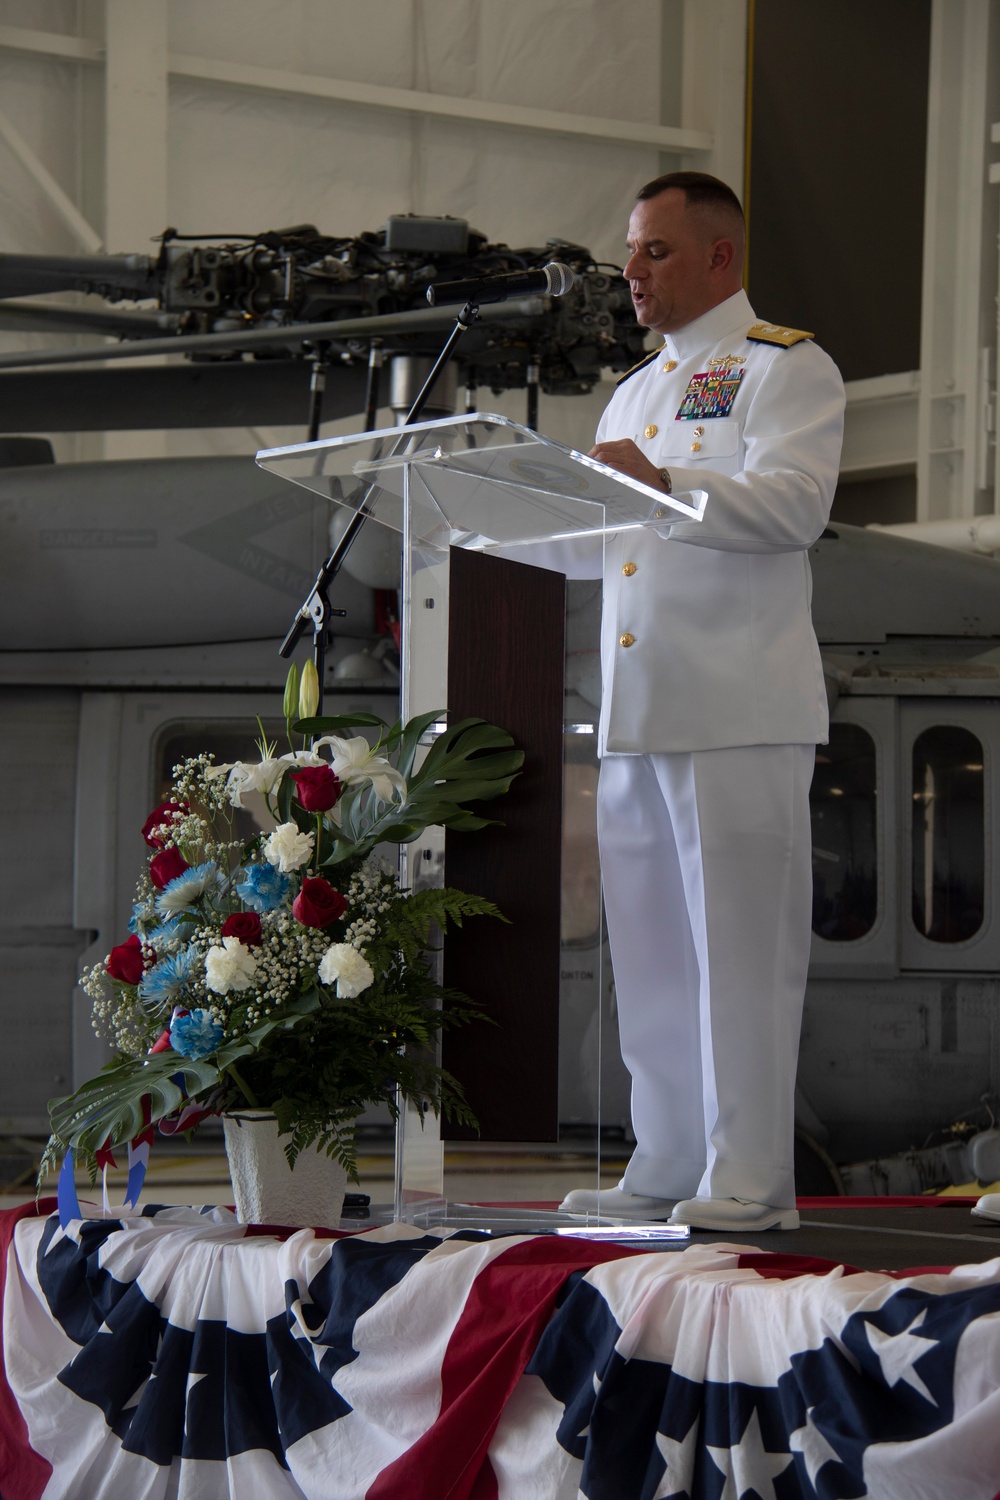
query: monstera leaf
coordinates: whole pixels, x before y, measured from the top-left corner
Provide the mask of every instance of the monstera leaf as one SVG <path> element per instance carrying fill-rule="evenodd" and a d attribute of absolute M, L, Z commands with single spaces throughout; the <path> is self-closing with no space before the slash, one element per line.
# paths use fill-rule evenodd
<path fill-rule="evenodd" d="M 402 803 L 380 804 L 369 787 L 358 783 L 346 789 L 338 805 L 342 837 L 351 847 L 351 853 L 366 852 L 378 842 L 410 842 L 432 824 L 470 831 L 496 821 L 472 811 L 469 805 L 489 801 L 505 793 L 522 766 L 524 757 L 508 733 L 480 718 L 466 718 L 450 726 L 434 739 L 417 771 L 412 770 L 420 743 L 430 726 L 443 716 L 437 710 L 391 726 L 378 747 L 408 781 L 407 797 Z M 362 724 L 362 715 L 308 718 L 294 724 L 295 731 L 313 736 L 340 732 Z M 345 856 L 335 849 L 330 864 Z"/>
<path fill-rule="evenodd" d="M 176 1112 L 186 1101 L 208 1095 L 218 1086 L 226 1070 L 257 1050 L 269 1033 L 294 1026 L 318 1009 L 321 999 L 314 988 L 302 994 L 241 1037 L 227 1043 L 209 1057 L 195 1061 L 171 1050 L 109 1066 L 71 1095 L 48 1102 L 53 1134 L 63 1143 L 86 1153 L 94 1153 L 109 1139 L 114 1146 L 134 1139 L 145 1127 Z M 143 1100 L 149 1100 L 149 1121 L 144 1114 Z"/>

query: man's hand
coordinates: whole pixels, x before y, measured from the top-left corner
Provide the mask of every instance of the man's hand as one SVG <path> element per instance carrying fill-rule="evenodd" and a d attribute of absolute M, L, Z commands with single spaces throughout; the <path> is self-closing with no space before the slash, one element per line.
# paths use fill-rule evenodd
<path fill-rule="evenodd" d="M 614 469 L 655 489 L 664 490 L 658 467 L 653 464 L 631 439 L 600 442 L 591 449 L 588 456 Z"/>

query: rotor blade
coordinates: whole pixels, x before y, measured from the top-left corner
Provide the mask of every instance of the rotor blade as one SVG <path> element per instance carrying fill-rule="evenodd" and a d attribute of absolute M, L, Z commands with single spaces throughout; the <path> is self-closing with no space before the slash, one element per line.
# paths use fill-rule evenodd
<path fill-rule="evenodd" d="M 152 257 L 143 255 L 101 256 L 58 256 L 0 253 L 0 298 L 5 298 L 71 290 L 100 293 L 109 296 L 125 294 L 135 297 L 156 296 L 155 273 L 156 262 Z"/>
<path fill-rule="evenodd" d="M 387 315 L 224 333 L 174 336 L 109 347 L 99 352 L 73 350 L 31 351 L 0 356 L 0 370 L 127 359 L 166 354 L 230 352 L 272 347 L 296 349 L 304 342 L 335 342 L 451 329 L 455 319 L 448 309 L 425 308 Z M 481 322 L 490 322 L 540 315 L 546 310 L 547 298 L 530 297 L 483 309 Z"/>
<path fill-rule="evenodd" d="M 88 370 L 84 380 L 77 371 L 63 369 L 0 373 L 0 433 L 116 431 L 169 428 L 298 426 L 305 435 L 310 401 L 310 365 L 304 360 L 269 359 L 256 361 L 188 363 Z M 351 367 L 335 365 L 329 370 L 322 414 L 325 421 L 356 416 L 360 427 L 365 404 L 367 373 L 365 360 Z"/>
<path fill-rule="evenodd" d="M 145 338 L 163 335 L 165 330 L 179 321 L 171 315 L 152 312 L 103 310 L 39 303 L 0 301 L 0 329 L 30 332 L 75 332 L 100 336 L 116 336 L 124 338 Z M 82 357 L 90 351 L 80 351 Z"/>

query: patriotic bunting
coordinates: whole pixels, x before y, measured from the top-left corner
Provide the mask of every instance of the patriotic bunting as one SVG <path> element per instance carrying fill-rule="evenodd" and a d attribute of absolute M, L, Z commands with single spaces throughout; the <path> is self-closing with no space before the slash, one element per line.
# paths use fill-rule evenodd
<path fill-rule="evenodd" d="M 578 1240 L 421 1231 L 401 1224 L 335 1239 L 300 1230 L 285 1237 L 241 1227 L 227 1210 L 176 1208 L 120 1219 L 40 1219 L 27 1210 L 0 1215 L 0 1248 L 7 1244 L 3 1328 L 6 1383 L 0 1380 L 0 1492 L 6 1500 L 153 1500 L 182 1496 L 267 1500 L 766 1500 L 994 1500 L 1000 1490 L 1000 1260 L 941 1272 L 883 1274 L 715 1244 L 651 1253 Z"/>

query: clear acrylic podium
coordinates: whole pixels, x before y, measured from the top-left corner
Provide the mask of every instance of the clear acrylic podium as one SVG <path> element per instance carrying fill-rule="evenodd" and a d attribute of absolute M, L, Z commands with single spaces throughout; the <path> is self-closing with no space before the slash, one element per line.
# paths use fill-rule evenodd
<path fill-rule="evenodd" d="M 402 535 L 402 638 L 401 717 L 448 709 L 449 611 L 453 549 L 495 554 L 565 572 L 568 558 L 578 576 L 602 578 L 607 533 L 702 518 L 706 496 L 669 497 L 499 415 L 474 414 L 258 452 L 260 466 L 353 512 L 363 511 L 367 524 L 388 527 Z M 396 1134 L 395 1217 L 413 1223 L 481 1223 L 501 1218 L 511 1229 L 551 1227 L 569 1217 L 517 1208 L 506 1215 L 446 1201 L 440 1121 L 412 1107 L 402 1112 Z M 431 827 L 417 842 L 403 847 L 403 880 L 414 886 L 445 884 L 445 830 Z"/>

